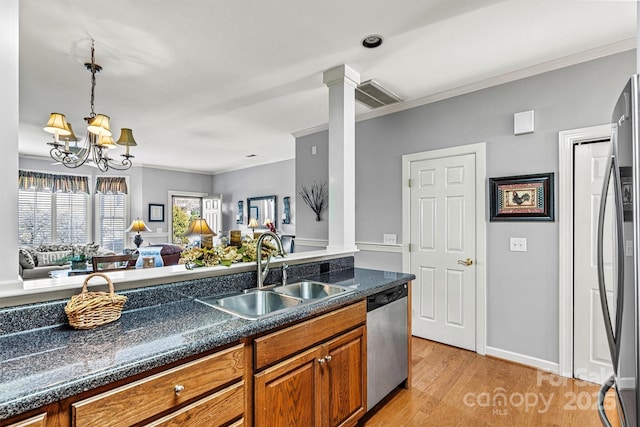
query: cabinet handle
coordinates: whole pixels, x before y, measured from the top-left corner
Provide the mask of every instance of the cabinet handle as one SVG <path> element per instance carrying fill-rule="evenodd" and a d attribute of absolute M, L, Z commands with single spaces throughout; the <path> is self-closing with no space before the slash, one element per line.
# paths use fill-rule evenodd
<path fill-rule="evenodd" d="M 185 387 L 182 385 L 176 385 L 174 388 L 175 395 L 179 395 L 183 390 L 184 392 Z"/>
<path fill-rule="evenodd" d="M 325 363 L 325 359 L 323 358 L 319 358 L 318 361 L 319 364 L 322 365 Z"/>
<path fill-rule="evenodd" d="M 331 355 L 327 355 L 326 357 L 325 355 L 325 359 L 328 363 L 329 362 L 332 360 L 332 356 Z"/>

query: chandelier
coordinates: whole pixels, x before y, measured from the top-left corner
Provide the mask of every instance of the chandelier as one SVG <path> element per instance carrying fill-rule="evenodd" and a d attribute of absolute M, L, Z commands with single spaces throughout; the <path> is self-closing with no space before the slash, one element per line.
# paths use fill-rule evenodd
<path fill-rule="evenodd" d="M 95 41 L 91 39 L 91 63 L 84 63 L 87 70 L 91 72 L 91 96 L 90 100 L 91 112 L 89 116 L 84 118 L 88 125 L 86 138 L 79 145 L 71 124 L 67 122 L 64 114 L 58 113 L 51 113 L 49 120 L 43 130 L 54 135 L 54 141 L 46 144 L 51 145 L 50 155 L 54 160 L 69 168 L 77 168 L 88 162 L 93 164 L 104 173 L 110 168 L 117 170 L 126 170 L 132 166 L 130 148 L 137 145 L 130 128 L 122 128 L 120 138 L 114 142 L 110 128 L 110 117 L 103 114 L 96 114 L 94 110 L 94 104 L 96 80 L 95 75 L 102 70 L 101 66 L 95 63 Z M 118 161 L 109 157 L 109 150 L 116 149 L 118 144 L 125 146 L 125 154 L 121 154 L 122 160 Z"/>

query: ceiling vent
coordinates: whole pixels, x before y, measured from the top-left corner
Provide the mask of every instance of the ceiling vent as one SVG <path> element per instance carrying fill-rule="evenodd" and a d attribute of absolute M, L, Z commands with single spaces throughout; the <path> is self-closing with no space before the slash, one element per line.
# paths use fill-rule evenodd
<path fill-rule="evenodd" d="M 403 100 L 393 93 L 384 88 L 378 83 L 373 80 L 369 80 L 360 84 L 355 91 L 355 100 L 369 108 L 374 109 L 400 102 Z"/>

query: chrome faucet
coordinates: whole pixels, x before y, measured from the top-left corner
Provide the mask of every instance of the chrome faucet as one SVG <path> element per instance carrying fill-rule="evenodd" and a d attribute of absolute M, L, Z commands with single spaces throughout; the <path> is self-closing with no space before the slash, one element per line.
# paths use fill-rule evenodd
<path fill-rule="evenodd" d="M 284 256 L 285 255 L 280 237 L 276 234 L 270 231 L 266 231 L 261 234 L 258 238 L 256 246 L 257 270 L 257 287 L 261 287 L 264 285 L 264 281 L 268 273 L 271 256 L 268 256 L 267 259 L 266 264 L 264 269 L 262 269 L 262 246 L 263 242 L 266 237 L 271 237 L 276 243 L 278 251 L 277 255 Z"/>
<path fill-rule="evenodd" d="M 287 263 L 283 263 L 281 267 L 282 273 L 282 286 L 286 286 L 287 285 L 288 271 L 289 266 Z"/>

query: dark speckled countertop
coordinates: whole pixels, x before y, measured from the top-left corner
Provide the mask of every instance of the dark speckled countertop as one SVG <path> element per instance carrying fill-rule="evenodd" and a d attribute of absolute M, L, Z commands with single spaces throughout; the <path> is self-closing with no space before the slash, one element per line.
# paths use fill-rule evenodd
<path fill-rule="evenodd" d="M 295 310 L 254 321 L 244 320 L 194 301 L 194 298 L 211 295 L 211 290 L 200 283 L 184 283 L 159 286 L 151 290 L 124 292 L 129 298 L 120 320 L 89 331 L 74 330 L 64 323 L 23 330 L 12 330 L 11 319 L 33 317 L 36 324 L 45 312 L 48 317 L 59 316 L 59 304 L 44 304 L 28 310 L 6 310 L 0 313 L 0 386 L 0 421 L 91 389 L 147 371 L 279 327 L 350 304 L 367 296 L 414 279 L 414 275 L 355 268 L 348 268 L 325 273 L 317 272 L 304 278 L 352 287 L 356 292 L 326 301 L 304 305 Z M 223 285 L 216 287 L 218 294 L 230 291 Z M 222 278 L 208 279 L 219 285 Z M 155 305 L 150 305 L 149 299 L 153 299 Z"/>

